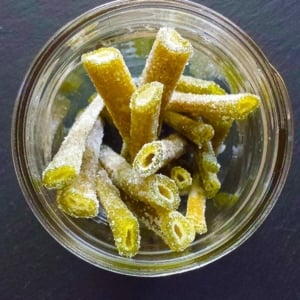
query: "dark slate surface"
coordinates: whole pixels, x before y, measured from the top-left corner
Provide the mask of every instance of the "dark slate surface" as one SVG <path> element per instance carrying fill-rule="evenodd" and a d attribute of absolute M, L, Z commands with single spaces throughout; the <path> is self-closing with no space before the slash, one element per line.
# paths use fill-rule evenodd
<path fill-rule="evenodd" d="M 228 0 L 203 0 L 201 3 L 212 8 L 228 17 L 246 31 L 260 46 L 273 64 L 279 71 L 286 82 L 290 95 L 294 111 L 295 125 L 295 136 L 294 159 L 288 180 L 280 199 L 268 218 L 255 234 L 237 250 L 218 261 L 200 270 L 170 277 L 149 279 L 122 276 L 98 269 L 80 260 L 68 252 L 46 233 L 30 211 L 22 195 L 15 176 L 10 155 L 10 127 L 13 105 L 16 94 L 26 70 L 34 56 L 51 35 L 61 26 L 76 16 L 104 1 L 60 0 L 0 0 L 0 7 L 0 160 L 0 174 L 1 178 L 0 193 L 0 299 L 151 299 L 300 299 L 300 176 L 299 172 L 300 160 L 300 127 L 299 123 L 300 115 L 299 95 L 300 77 L 300 0 Z"/>

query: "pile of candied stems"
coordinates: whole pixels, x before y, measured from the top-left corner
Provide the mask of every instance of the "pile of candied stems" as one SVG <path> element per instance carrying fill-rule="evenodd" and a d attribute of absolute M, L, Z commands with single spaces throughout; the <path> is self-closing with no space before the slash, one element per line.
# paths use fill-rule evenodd
<path fill-rule="evenodd" d="M 193 51 L 192 45 L 172 28 L 161 28 L 157 34 L 137 87 L 130 73 L 119 50 L 111 47 L 98 49 L 82 55 L 82 62 L 97 92 L 84 110 L 80 112 L 57 152 L 43 173 L 43 183 L 48 189 L 57 189 L 57 205 L 64 213 L 77 218 L 92 218 L 98 215 L 100 207 L 104 210 L 115 241 L 115 245 L 120 255 L 128 257 L 134 256 L 140 248 L 140 222 L 159 236 L 172 251 L 183 251 L 193 242 L 196 234 L 203 234 L 207 232 L 205 213 L 207 199 L 218 199 L 222 202 L 233 201 L 234 195 L 219 192 L 221 186 L 218 176 L 220 166 L 217 157 L 234 121 L 244 119 L 259 106 L 259 98 L 255 95 L 247 93 L 227 94 L 217 83 L 183 75 L 184 70 Z M 114 125 L 122 138 L 123 144 L 120 154 L 102 142 L 105 127 Z M 186 208 L 185 215 L 177 210 L 182 200 Z"/>

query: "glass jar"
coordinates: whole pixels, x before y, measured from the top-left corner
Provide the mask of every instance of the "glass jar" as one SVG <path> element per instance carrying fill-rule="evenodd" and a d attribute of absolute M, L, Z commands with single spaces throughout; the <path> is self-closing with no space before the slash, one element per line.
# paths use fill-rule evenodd
<path fill-rule="evenodd" d="M 239 246 L 256 230 L 270 212 L 278 198 L 287 176 L 292 154 L 293 128 L 290 104 L 286 88 L 280 76 L 258 47 L 241 29 L 219 14 L 205 7 L 192 2 L 171 0 L 163 1 L 146 1 L 134 0 L 113 2 L 94 8 L 67 24 L 53 36 L 36 57 L 23 82 L 16 100 L 11 133 L 13 158 L 19 183 L 30 208 L 43 226 L 61 245 L 82 259 L 101 268 L 120 273 L 139 276 L 157 276 L 177 273 L 199 268 L 223 256 Z M 83 53 L 104 46 L 115 46 L 120 49 L 133 76 L 138 77 L 143 67 L 157 29 L 164 26 L 175 28 L 194 45 L 194 54 L 185 72 L 196 77 L 215 80 L 231 93 L 248 92 L 259 95 L 262 101 L 259 109 L 246 120 L 236 123 L 227 141 L 224 153 L 220 155 L 222 191 L 236 194 L 240 198 L 234 205 L 220 210 L 213 206 L 213 201 L 207 201 L 208 234 L 197 237 L 188 249 L 181 253 L 170 252 L 160 239 L 145 230 L 142 234 L 142 246 L 138 255 L 130 259 L 118 255 L 104 215 L 102 211 L 97 218 L 90 220 L 73 219 L 63 214 L 56 206 L 55 193 L 44 188 L 41 183 L 41 175 L 65 134 L 63 130 L 71 125 L 78 111 L 85 106 L 94 89 L 82 67 L 80 58 Z M 68 111 L 63 123 L 53 133 L 53 112 L 59 107 L 58 94 L 63 94 L 70 99 Z M 107 143 L 114 143 L 114 132 L 109 132 L 105 138 Z"/>

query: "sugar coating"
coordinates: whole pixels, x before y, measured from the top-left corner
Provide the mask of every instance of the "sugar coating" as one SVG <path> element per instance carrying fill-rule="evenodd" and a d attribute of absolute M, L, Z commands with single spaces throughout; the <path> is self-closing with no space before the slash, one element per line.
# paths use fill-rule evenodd
<path fill-rule="evenodd" d="M 188 117 L 178 113 L 170 111 L 166 111 L 164 115 L 164 120 L 167 124 L 175 129 L 179 133 L 197 145 L 200 146 L 207 141 L 211 140 L 214 135 L 214 129 L 210 124 L 205 124 L 202 120 L 198 119 L 199 120 L 194 120 Z"/>
<path fill-rule="evenodd" d="M 193 77 L 191 76 L 182 75 L 179 79 L 176 86 L 176 91 L 180 92 L 198 94 L 213 94 L 217 95 L 218 94 L 223 95 L 221 94 L 226 94 L 225 90 L 223 89 L 217 84 L 213 81 L 201 80 L 203 79 Z"/>
<path fill-rule="evenodd" d="M 174 92 L 170 101 L 167 108 L 168 110 L 180 112 L 185 113 L 190 113 L 194 115 L 202 116 L 212 121 L 216 120 L 225 119 L 235 119 L 237 120 L 245 118 L 258 107 L 260 100 L 258 96 L 248 93 L 233 94 L 219 95 L 206 95 L 186 93 L 178 92 Z"/>
<path fill-rule="evenodd" d="M 186 149 L 187 143 L 185 139 L 176 134 L 173 134 L 168 137 L 164 139 L 145 144 L 140 150 L 137 154 L 133 162 L 133 167 L 135 171 L 142 176 L 148 176 L 153 174 L 157 172 L 161 168 L 166 165 L 171 161 L 179 157 L 184 153 Z"/>
<path fill-rule="evenodd" d="M 198 165 L 199 170 L 203 170 L 207 172 L 218 173 L 218 172 L 220 168 L 220 164 L 219 164 L 213 147 L 211 141 L 207 141 L 207 142 L 203 144 L 201 149 L 198 149 L 198 150 L 195 157 L 196 157 L 196 161 Z"/>
<path fill-rule="evenodd" d="M 102 143 L 104 134 L 104 128 L 102 119 L 99 117 L 96 121 L 88 136 L 86 143 L 86 148 L 89 149 L 95 153 L 95 157 L 99 158 L 100 147 Z"/>
<path fill-rule="evenodd" d="M 148 203 L 151 205 L 163 207 L 166 209 L 175 209 L 178 207 L 180 200 L 178 190 L 174 182 L 166 176 L 158 174 L 155 174 L 146 178 L 139 175 L 123 157 L 107 146 L 102 146 L 100 152 L 100 161 L 106 171 L 107 171 L 115 185 L 136 200 Z M 169 197 L 165 197 L 165 194 L 161 193 L 161 190 L 165 190 Z"/>
<path fill-rule="evenodd" d="M 106 107 L 110 114 L 113 122 L 125 142 L 129 141 L 130 129 L 130 111 L 129 107 L 130 99 L 136 88 L 135 84 L 132 78 L 128 68 L 126 65 L 122 55 L 118 49 L 107 47 L 109 48 L 101 48 L 91 52 L 82 55 L 82 61 L 84 66 L 98 93 L 104 100 Z"/>
<path fill-rule="evenodd" d="M 130 104 L 131 116 L 129 149 L 131 160 L 133 160 L 137 153 L 144 144 L 156 140 L 158 137 L 159 115 L 160 113 L 161 99 L 163 90 L 163 85 L 158 82 L 153 82 L 140 86 L 132 96 Z"/>
<path fill-rule="evenodd" d="M 175 166 L 171 169 L 170 176 L 175 182 L 180 192 L 183 192 L 187 190 L 191 187 L 192 182 L 192 178 L 190 172 L 189 172 L 184 168 L 180 166 Z"/>
<path fill-rule="evenodd" d="M 55 98 L 54 102 L 52 106 L 50 119 L 49 126 L 50 126 L 48 135 L 44 136 L 45 142 L 43 143 L 44 145 L 44 157 L 45 161 L 50 161 L 51 157 L 52 147 L 54 137 L 61 125 L 70 108 L 71 102 L 68 98 L 61 94 L 58 94 Z"/>
<path fill-rule="evenodd" d="M 138 252 L 140 245 L 140 238 L 139 225 L 138 221 L 122 200 L 119 191 L 113 184 L 111 180 L 108 175 L 104 169 L 100 168 L 97 174 L 96 187 L 100 202 L 106 213 L 108 220 L 110 226 L 114 237 L 115 244 L 118 250 L 119 254 L 123 256 L 130 257 L 134 256 Z"/>
<path fill-rule="evenodd" d="M 88 193 L 84 192 L 78 193 L 78 191 L 70 189 L 65 193 L 59 192 L 56 199 L 57 203 L 59 209 L 65 213 L 75 218 L 92 218 L 98 215 L 99 204 L 97 198 L 93 193 Z"/>
<path fill-rule="evenodd" d="M 159 30 L 156 37 L 153 45 L 148 57 L 143 71 L 141 76 L 140 83 L 141 84 L 157 81 L 164 85 L 164 89 L 161 104 L 160 121 L 162 123 L 163 113 L 180 76 L 183 72 L 186 64 L 193 51 L 192 45 L 178 34 L 174 29 L 165 27 Z"/>
<path fill-rule="evenodd" d="M 205 196 L 209 199 L 214 198 L 217 193 L 219 192 L 221 185 L 221 184 L 216 173 L 211 172 L 204 169 L 201 169 L 200 172 L 200 176 L 204 191 L 205 191 Z"/>
<path fill-rule="evenodd" d="M 199 178 L 199 174 L 196 174 L 195 176 L 194 174 L 192 186 L 188 195 L 186 217 L 193 223 L 196 233 L 201 234 L 203 234 L 207 232 L 207 227 L 205 215 L 206 205 L 206 199 L 205 192 L 202 186 L 201 185 Z"/>
<path fill-rule="evenodd" d="M 127 197 L 123 199 L 129 207 L 141 222 L 145 224 L 146 227 L 154 232 L 162 238 L 162 239 L 171 250 L 176 251 L 184 251 L 191 243 L 195 237 L 195 231 L 192 223 L 180 213 L 174 210 L 170 211 L 157 207 L 153 207 L 145 203 L 140 203 L 131 199 Z"/>
<path fill-rule="evenodd" d="M 95 217 L 98 213 L 98 209 L 99 205 L 95 191 L 95 179 L 96 169 L 94 164 L 96 160 L 90 159 L 93 154 L 86 150 L 84 155 L 83 160 L 81 171 L 78 176 L 76 176 L 71 183 L 71 184 L 63 188 L 60 193 L 57 194 L 57 199 L 58 207 L 64 212 L 69 215 L 73 217 L 82 218 L 90 218 Z"/>
<path fill-rule="evenodd" d="M 87 56 L 85 53 L 84 58 L 86 64 L 106 64 L 118 58 L 119 54 L 119 52 L 117 49 L 113 48 L 102 48 L 102 49 L 94 51 L 95 52 L 89 53 Z"/>
<path fill-rule="evenodd" d="M 164 27 L 163 27 L 158 31 L 156 39 L 162 43 L 170 50 L 174 52 L 178 52 L 180 53 L 185 52 L 189 52 L 188 53 L 192 51 L 192 48 L 190 42 L 182 37 L 177 31 L 172 28 Z"/>
<path fill-rule="evenodd" d="M 145 183 L 151 185 L 152 187 L 151 191 L 153 199 L 154 198 L 158 198 L 157 202 L 161 198 L 163 198 L 166 202 L 170 202 L 173 208 L 173 209 L 177 209 L 180 203 L 179 192 L 178 188 L 174 180 L 170 179 L 169 177 L 162 174 L 156 174 L 153 176 L 149 176 L 151 177 L 146 178 Z"/>
<path fill-rule="evenodd" d="M 59 208 L 66 213 L 74 217 L 79 217 L 90 218 L 95 217 L 98 213 L 99 204 L 97 198 L 95 180 L 98 167 L 99 152 L 103 137 L 103 125 L 101 120 L 99 117 L 96 121 L 87 138 L 86 144 L 86 148 L 83 155 L 80 173 L 76 176 L 70 184 L 63 188 L 63 190 L 58 194 L 57 201 Z"/>
<path fill-rule="evenodd" d="M 62 143 L 58 151 L 53 158 L 43 173 L 43 182 L 47 188 L 61 188 L 72 180 L 74 176 L 79 174 L 82 161 L 82 157 L 84 152 L 87 138 L 100 112 L 103 108 L 104 104 L 101 98 L 97 96 L 86 108 L 75 121 L 68 134 Z M 73 176 L 66 178 L 62 177 L 59 182 L 51 182 L 51 178 L 47 178 L 47 173 L 59 173 L 61 168 L 66 166 L 74 170 Z"/>
<path fill-rule="evenodd" d="M 135 107 L 146 107 L 153 102 L 153 99 L 160 98 L 161 98 L 163 89 L 163 84 L 162 84 L 158 82 L 150 82 L 152 83 L 145 84 L 139 87 L 133 95 L 132 94 L 130 105 L 131 110 Z"/>
<path fill-rule="evenodd" d="M 177 211 L 170 211 L 169 213 L 164 215 L 161 220 L 161 226 L 162 236 L 164 240 L 171 250 L 180 252 L 185 250 L 191 243 L 195 238 L 195 230 L 193 224 L 186 218 L 182 214 Z"/>

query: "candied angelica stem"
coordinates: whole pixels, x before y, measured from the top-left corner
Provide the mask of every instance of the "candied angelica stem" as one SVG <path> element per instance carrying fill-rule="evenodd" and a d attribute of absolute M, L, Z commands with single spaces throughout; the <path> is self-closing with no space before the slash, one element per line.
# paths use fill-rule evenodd
<path fill-rule="evenodd" d="M 127 197 L 123 197 L 125 202 L 129 208 L 146 227 L 161 237 L 166 244 L 172 251 L 179 252 L 184 251 L 193 241 L 195 237 L 195 232 L 193 224 L 185 217 L 177 211 L 173 210 L 169 211 L 158 207 L 153 207 L 144 203 L 140 203 Z"/>
<path fill-rule="evenodd" d="M 76 119 L 68 134 L 62 143 L 58 151 L 55 155 L 52 160 L 44 171 L 42 175 L 43 184 L 50 189 L 56 188 L 57 189 L 63 187 L 69 183 L 79 174 L 82 162 L 83 155 L 87 138 L 100 112 L 104 108 L 104 103 L 100 97 L 96 97 Z"/>
<path fill-rule="evenodd" d="M 205 191 L 205 194 L 208 199 L 214 198 L 217 193 L 219 192 L 221 185 L 221 184 L 218 178 L 217 173 L 211 172 L 204 169 L 201 169 L 199 173 L 200 173 L 200 176 L 204 191 Z"/>
<path fill-rule="evenodd" d="M 177 132 L 181 134 L 189 140 L 196 144 L 196 145 L 201 146 L 203 142 L 211 140 L 214 135 L 214 128 L 210 125 L 205 123 L 201 120 L 195 120 L 181 114 L 171 111 L 167 111 L 164 115 L 164 119 L 165 123 L 174 128 Z"/>
<path fill-rule="evenodd" d="M 171 161 L 179 157 L 184 154 L 186 149 L 187 143 L 185 139 L 176 134 L 173 134 L 168 137 L 164 139 L 151 142 L 144 145 L 137 154 L 133 162 L 133 168 L 142 176 L 148 176 L 153 174 L 161 168 L 166 165 Z"/>
<path fill-rule="evenodd" d="M 217 174 L 221 166 L 219 165 L 211 144 L 210 142 L 207 142 L 203 148 L 196 150 L 195 157 L 200 178 L 201 183 L 204 190 L 207 198 L 210 199 L 212 198 L 219 192 L 221 185 Z"/>
<path fill-rule="evenodd" d="M 214 197 L 213 201 L 215 206 L 219 209 L 229 208 L 233 206 L 238 200 L 239 199 L 237 195 L 235 194 L 228 193 L 224 192 L 220 192 Z"/>
<path fill-rule="evenodd" d="M 198 168 L 207 172 L 218 173 L 218 172 L 220 168 L 220 164 L 219 164 L 215 153 L 211 142 L 209 141 L 202 145 L 202 148 L 197 151 L 196 155 L 196 159 L 198 166 Z"/>
<path fill-rule="evenodd" d="M 73 72 L 68 75 L 64 80 L 60 88 L 60 92 L 65 94 L 69 93 L 73 93 L 73 92 L 78 90 L 82 84 L 83 82 L 83 80 L 78 71 L 77 72 Z"/>
<path fill-rule="evenodd" d="M 206 203 L 206 199 L 205 192 L 201 184 L 199 177 L 199 175 L 198 174 L 193 176 L 193 181 L 192 186 L 188 195 L 187 204 L 186 218 L 192 222 L 194 226 L 196 233 L 201 234 L 203 234 L 207 232 L 207 226 L 205 217 Z"/>
<path fill-rule="evenodd" d="M 185 39 L 175 30 L 171 28 L 163 27 L 158 32 L 149 55 L 144 69 L 141 76 L 141 84 L 157 81 L 162 83 L 164 87 L 161 104 L 161 114 L 160 121 L 162 121 L 162 116 L 165 108 L 170 99 L 170 98 L 179 78 L 183 71 L 187 62 L 193 51 L 191 43 Z"/>
<path fill-rule="evenodd" d="M 158 82 L 152 82 L 147 84 L 140 86 L 132 96 L 130 104 L 131 114 L 130 137 L 130 151 L 131 159 L 133 160 L 135 156 L 142 146 L 146 143 L 151 142 L 157 139 L 158 135 L 159 116 L 161 103 L 161 99 L 163 90 L 163 85 Z"/>
<path fill-rule="evenodd" d="M 235 94 L 217 95 L 206 95 L 186 93 L 178 92 L 174 92 L 170 101 L 167 108 L 169 110 L 184 113 L 189 113 L 193 115 L 201 116 L 213 121 L 223 119 L 233 119 L 237 120 L 244 119 L 259 106 L 260 100 L 258 96 L 252 94 L 246 93 Z"/>
<path fill-rule="evenodd" d="M 103 127 L 102 122 L 99 118 L 95 123 L 87 139 L 85 153 L 84 151 L 81 169 L 79 175 L 74 178 L 72 182 L 57 193 L 57 199 L 58 207 L 65 213 L 73 217 L 82 218 L 90 218 L 95 217 L 98 213 L 99 204 L 97 199 L 95 182 L 99 156 L 100 146 L 102 142 L 103 134 Z"/>
<path fill-rule="evenodd" d="M 58 94 L 55 98 L 53 103 L 52 105 L 49 125 L 49 134 L 44 137 L 45 138 L 44 147 L 44 157 L 45 161 L 50 161 L 51 159 L 52 147 L 55 136 L 60 128 L 62 128 L 63 121 L 69 110 L 71 105 L 71 101 L 67 97 L 62 94 Z"/>
<path fill-rule="evenodd" d="M 102 48 L 82 55 L 82 62 L 90 77 L 97 91 L 102 97 L 115 125 L 124 141 L 128 142 L 130 133 L 130 110 L 129 105 L 131 96 L 136 89 L 135 84 L 125 63 L 122 55 L 118 49 L 112 48 Z"/>
<path fill-rule="evenodd" d="M 96 188 L 100 203 L 105 211 L 113 236 L 116 247 L 120 255 L 128 257 L 132 257 L 138 252 L 140 245 L 140 237 L 139 224 L 137 219 L 128 208 L 122 200 L 119 191 L 115 185 L 113 184 L 106 171 L 100 167 L 96 179 Z"/>
<path fill-rule="evenodd" d="M 171 169 L 170 173 L 170 176 L 175 182 L 178 188 L 180 194 L 185 193 L 191 186 L 192 182 L 192 178 L 190 172 L 189 172 L 184 168 L 180 166 L 175 166 Z"/>
<path fill-rule="evenodd" d="M 180 200 L 178 189 L 174 181 L 168 177 L 161 174 L 155 174 L 146 178 L 138 174 L 126 160 L 125 158 L 115 152 L 107 146 L 102 146 L 100 152 L 100 161 L 106 171 L 107 171 L 115 185 L 122 190 L 132 198 L 138 201 L 144 202 L 154 206 L 164 207 L 164 208 L 169 210 L 178 208 Z"/>
<path fill-rule="evenodd" d="M 198 94 L 209 94 L 222 95 L 226 94 L 225 90 L 221 88 L 218 84 L 213 81 L 210 81 L 204 80 L 190 76 L 182 75 L 179 79 L 176 86 L 175 90 L 179 92 Z"/>

